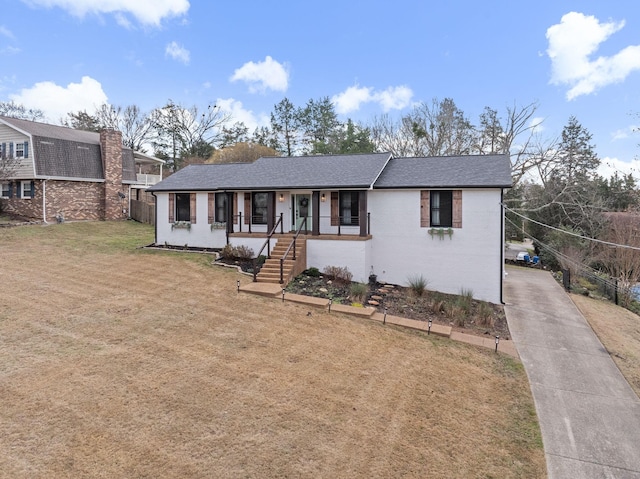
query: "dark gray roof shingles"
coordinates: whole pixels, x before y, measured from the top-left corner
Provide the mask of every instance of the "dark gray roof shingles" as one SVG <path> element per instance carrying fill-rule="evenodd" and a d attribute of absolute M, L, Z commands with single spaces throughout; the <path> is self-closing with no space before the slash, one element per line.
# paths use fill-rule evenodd
<path fill-rule="evenodd" d="M 383 169 L 390 157 L 389 153 L 369 154 L 320 156 L 286 157 L 263 157 L 252 163 L 204 165 L 191 165 L 175 173 L 151 188 L 150 191 L 221 190 L 262 190 L 295 189 L 348 188 L 369 188 Z"/>
<path fill-rule="evenodd" d="M 494 187 L 507 188 L 512 186 L 511 169 L 509 155 L 468 155 L 463 156 L 404 158 L 395 158 L 391 160 L 376 183 L 374 188 L 411 188 Z"/>
<path fill-rule="evenodd" d="M 254 163 L 203 165 L 191 165 L 179 171 L 152 187 L 151 191 L 251 190 L 357 188 L 369 188 L 374 182 L 374 188 L 417 188 L 490 187 L 508 188 L 512 185 L 509 155 L 481 155 L 416 158 L 391 158 L 389 153 L 377 154 L 291 157 L 262 157 Z"/>

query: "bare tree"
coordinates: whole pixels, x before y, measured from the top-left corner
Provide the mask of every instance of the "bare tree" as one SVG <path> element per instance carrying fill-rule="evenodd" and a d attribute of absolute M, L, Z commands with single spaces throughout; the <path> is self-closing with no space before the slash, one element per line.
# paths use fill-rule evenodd
<path fill-rule="evenodd" d="M 26 108 L 24 105 L 15 103 L 13 100 L 8 102 L 0 102 L 0 116 L 4 116 L 32 121 L 42 121 L 45 117 L 44 112 L 39 109 L 34 109 Z"/>
<path fill-rule="evenodd" d="M 175 171 L 181 167 L 181 157 L 186 156 L 198 156 L 205 145 L 215 148 L 220 140 L 224 137 L 223 128 L 231 119 L 231 115 L 223 111 L 215 105 L 210 105 L 202 112 L 196 106 L 186 108 L 169 100 L 167 105 L 154 111 L 152 115 L 155 134 L 153 142 L 157 150 L 170 160 L 170 165 Z"/>
<path fill-rule="evenodd" d="M 144 152 L 146 144 L 150 143 L 154 133 L 151 115 L 141 111 L 137 105 L 129 105 L 125 107 L 103 104 L 97 110 L 95 115 L 98 123 L 102 128 L 110 128 L 115 129 L 121 132 L 123 145 L 134 150 Z"/>
<path fill-rule="evenodd" d="M 608 227 L 604 239 L 616 245 L 625 245 L 623 246 L 601 245 L 598 257 L 606 272 L 617 281 L 617 287 L 623 294 L 619 295 L 623 306 L 628 306 L 629 302 L 633 299 L 630 293 L 632 287 L 640 281 L 640 234 L 640 216 L 634 213 L 607 213 Z"/>

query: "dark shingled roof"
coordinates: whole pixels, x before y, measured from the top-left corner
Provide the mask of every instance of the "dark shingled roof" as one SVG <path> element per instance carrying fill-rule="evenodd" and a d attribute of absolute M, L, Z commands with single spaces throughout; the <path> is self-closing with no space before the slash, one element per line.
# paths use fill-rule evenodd
<path fill-rule="evenodd" d="M 95 179 L 100 180 L 104 178 L 100 141 L 100 133 L 73 129 L 66 127 L 1 116 L 0 120 L 19 130 L 31 135 L 33 142 L 32 146 L 34 153 L 36 175 L 69 178 Z M 122 176 L 124 182 L 136 182 L 135 160 L 133 150 L 123 147 L 122 152 Z"/>
<path fill-rule="evenodd" d="M 480 187 L 491 187 L 508 188 L 512 186 L 511 169 L 510 159 L 508 155 L 470 155 L 466 156 L 431 157 L 419 158 L 395 158 L 391 160 L 378 180 L 375 184 L 375 188 L 444 188 L 463 187 L 467 188 Z"/>
<path fill-rule="evenodd" d="M 0 119 L 13 126 L 25 132 L 34 136 L 73 141 L 83 143 L 100 144 L 100 137 L 99 133 L 74 129 L 61 126 L 24 120 L 2 116 L 0 116 Z"/>
<path fill-rule="evenodd" d="M 391 156 L 388 152 L 369 154 L 293 157 L 263 157 L 252 163 L 204 165 L 191 165 L 175 173 L 148 190 L 156 191 L 240 190 L 312 189 L 345 188 L 369 188 L 380 174 Z"/>
<path fill-rule="evenodd" d="M 263 157 L 252 163 L 204 165 L 191 165 L 175 173 L 148 190 L 153 191 L 256 190 L 299 189 L 354 189 L 374 187 L 382 189 L 401 188 L 462 188 L 483 187 L 508 188 L 512 186 L 510 160 L 508 155 L 482 155 L 393 159 L 389 153 L 374 154 L 291 157 Z"/>

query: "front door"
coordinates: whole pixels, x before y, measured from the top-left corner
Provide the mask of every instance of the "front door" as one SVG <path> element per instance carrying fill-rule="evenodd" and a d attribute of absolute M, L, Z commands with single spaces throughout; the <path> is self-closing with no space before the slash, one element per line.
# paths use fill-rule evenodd
<path fill-rule="evenodd" d="M 305 218 L 307 218 L 306 228 L 311 230 L 311 195 L 307 194 L 294 194 L 292 197 L 292 229 L 296 231 L 302 224 Z"/>

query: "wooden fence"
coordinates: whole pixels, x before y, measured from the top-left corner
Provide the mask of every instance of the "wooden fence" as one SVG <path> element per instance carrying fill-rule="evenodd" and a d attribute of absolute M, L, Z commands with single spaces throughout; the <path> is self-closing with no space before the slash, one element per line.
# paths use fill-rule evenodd
<path fill-rule="evenodd" d="M 130 214 L 131 218 L 139 222 L 154 225 L 155 223 L 155 205 L 151 204 L 141 201 L 131 199 L 131 209 Z"/>

